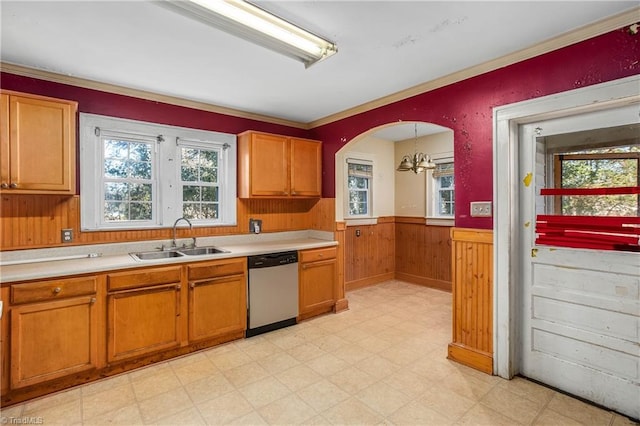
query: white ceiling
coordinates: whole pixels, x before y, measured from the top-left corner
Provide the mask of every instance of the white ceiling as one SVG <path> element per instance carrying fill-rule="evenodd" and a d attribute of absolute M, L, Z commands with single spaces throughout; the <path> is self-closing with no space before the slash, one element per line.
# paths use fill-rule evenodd
<path fill-rule="evenodd" d="M 339 51 L 336 55 L 307 69 L 299 62 L 232 36 L 147 1 L 2 1 L 0 5 L 1 21 L 1 61 L 66 75 L 148 91 L 303 123 L 308 123 L 455 72 L 514 52 L 567 32 L 638 6 L 638 1 L 469 1 L 259 1 L 259 6 L 337 43 Z M 414 137 L 411 124 L 402 135 L 389 135 L 396 140 Z"/>

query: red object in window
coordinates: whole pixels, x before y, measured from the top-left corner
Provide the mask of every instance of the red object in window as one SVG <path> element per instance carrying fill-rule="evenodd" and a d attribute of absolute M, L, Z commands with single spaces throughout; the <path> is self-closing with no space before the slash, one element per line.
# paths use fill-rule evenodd
<path fill-rule="evenodd" d="M 640 217 L 607 217 L 585 216 L 538 215 L 536 223 L 536 244 L 578 248 L 629 251 L 640 251 Z"/>
<path fill-rule="evenodd" d="M 631 187 L 622 187 L 600 188 L 545 188 L 541 189 L 541 195 L 569 196 L 586 195 L 633 195 L 640 194 L 640 186 L 633 186 Z"/>

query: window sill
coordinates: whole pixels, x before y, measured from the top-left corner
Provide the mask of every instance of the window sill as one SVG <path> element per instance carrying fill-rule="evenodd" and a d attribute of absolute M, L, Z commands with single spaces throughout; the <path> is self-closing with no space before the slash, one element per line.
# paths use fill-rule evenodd
<path fill-rule="evenodd" d="M 374 225 L 378 224 L 377 223 L 377 217 L 368 217 L 366 218 L 348 218 L 344 219 L 347 227 L 350 226 Z"/>
<path fill-rule="evenodd" d="M 426 223 L 427 225 L 440 226 L 447 226 L 451 227 L 455 226 L 455 219 L 451 218 L 443 218 L 427 217 L 426 219 Z"/>

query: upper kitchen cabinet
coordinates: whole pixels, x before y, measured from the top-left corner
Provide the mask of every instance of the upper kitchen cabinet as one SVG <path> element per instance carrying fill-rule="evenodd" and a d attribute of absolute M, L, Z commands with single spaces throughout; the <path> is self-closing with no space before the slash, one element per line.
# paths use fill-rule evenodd
<path fill-rule="evenodd" d="M 321 198 L 321 152 L 322 146 L 320 141 L 290 137 L 251 131 L 238 135 L 238 197 L 243 198 Z"/>
<path fill-rule="evenodd" d="M 66 194 L 73 195 L 75 191 L 76 167 L 76 120 L 77 102 L 69 101 L 2 90 L 0 108 L 0 120 L 3 124 L 0 133 L 0 191 L 4 194 Z"/>

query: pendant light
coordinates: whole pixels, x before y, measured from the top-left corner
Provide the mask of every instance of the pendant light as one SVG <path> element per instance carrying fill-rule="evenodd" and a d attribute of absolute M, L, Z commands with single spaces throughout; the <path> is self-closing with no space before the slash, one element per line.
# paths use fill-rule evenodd
<path fill-rule="evenodd" d="M 423 153 L 417 153 L 417 123 L 414 123 L 414 133 L 415 137 L 414 142 L 414 152 L 413 157 L 409 155 L 405 155 L 402 159 L 398 167 L 397 166 L 397 171 L 412 171 L 416 174 L 419 174 L 428 169 L 435 169 L 435 164 L 431 160 L 429 156 Z"/>

